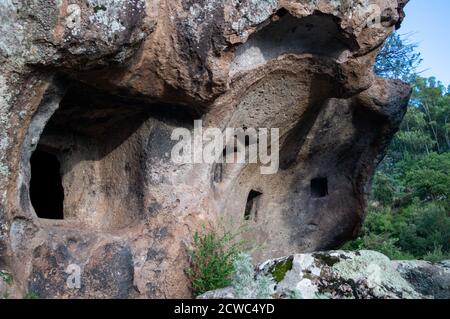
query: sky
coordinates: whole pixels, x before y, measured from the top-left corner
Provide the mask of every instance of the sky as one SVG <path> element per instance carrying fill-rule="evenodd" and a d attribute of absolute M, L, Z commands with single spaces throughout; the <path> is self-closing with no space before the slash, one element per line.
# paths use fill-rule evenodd
<path fill-rule="evenodd" d="M 405 9 L 406 17 L 399 31 L 400 34 L 408 34 L 410 41 L 418 44 L 418 51 L 421 53 L 423 60 L 419 70 L 424 70 L 421 76 L 434 76 L 445 85 L 450 85 L 450 0 L 410 0 Z"/>

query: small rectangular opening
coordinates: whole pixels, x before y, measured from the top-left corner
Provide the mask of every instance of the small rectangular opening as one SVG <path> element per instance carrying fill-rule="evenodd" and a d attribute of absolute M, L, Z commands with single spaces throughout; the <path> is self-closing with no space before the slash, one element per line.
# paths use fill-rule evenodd
<path fill-rule="evenodd" d="M 39 218 L 48 219 L 55 219 L 60 220 L 64 219 L 63 207 L 64 197 L 64 192 L 60 170 L 60 163 L 56 155 L 40 150 L 36 150 L 32 155 L 30 160 L 31 170 L 30 193 L 30 199 L 36 213 Z"/>
<path fill-rule="evenodd" d="M 315 178 L 311 180 L 311 196 L 314 198 L 322 198 L 327 196 L 328 194 L 328 183 L 327 178 Z"/>
<path fill-rule="evenodd" d="M 259 204 L 259 200 L 261 197 L 262 193 L 255 190 L 251 190 L 247 198 L 246 206 L 245 208 L 244 219 L 247 220 L 252 220 L 257 221 Z"/>

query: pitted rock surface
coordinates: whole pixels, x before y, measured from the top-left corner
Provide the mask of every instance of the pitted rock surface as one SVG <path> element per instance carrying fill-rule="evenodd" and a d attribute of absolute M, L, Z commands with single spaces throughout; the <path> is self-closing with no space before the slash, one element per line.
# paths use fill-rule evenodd
<path fill-rule="evenodd" d="M 299 252 L 308 252 L 334 248 L 357 234 L 363 219 L 371 178 L 405 112 L 410 93 L 410 87 L 402 82 L 378 78 L 373 73 L 374 60 L 385 39 L 402 23 L 405 0 L 355 0 L 337 1 L 275 0 L 265 1 L 243 0 L 145 0 L 122 1 L 90 0 L 41 0 L 37 1 L 1 1 L 0 6 L 0 228 L 0 267 L 14 276 L 9 295 L 20 298 L 28 292 L 44 297 L 163 298 L 192 296 L 185 270 L 188 263 L 187 252 L 195 230 L 227 220 L 231 229 L 239 227 L 250 200 L 254 203 L 252 226 L 242 236 L 261 248 L 252 256 L 258 261 Z M 194 120 L 202 118 L 205 128 L 280 128 L 280 169 L 274 175 L 261 175 L 257 164 L 175 164 L 170 159 L 173 129 L 182 127 L 192 131 Z M 35 190 L 45 192 L 45 187 L 33 186 L 33 167 L 60 176 L 63 193 L 63 219 L 41 218 L 32 202 Z M 81 289 L 74 290 L 67 287 L 67 266 L 77 264 L 81 270 Z M 46 166 L 45 155 L 58 165 Z"/>

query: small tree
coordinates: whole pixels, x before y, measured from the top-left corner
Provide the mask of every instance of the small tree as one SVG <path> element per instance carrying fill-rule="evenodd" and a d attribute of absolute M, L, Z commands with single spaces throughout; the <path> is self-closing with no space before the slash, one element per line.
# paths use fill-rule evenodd
<path fill-rule="evenodd" d="M 195 232 L 192 249 L 188 251 L 190 258 L 190 266 L 186 271 L 191 280 L 193 291 L 196 296 L 209 291 L 226 287 L 231 285 L 232 276 L 234 272 L 234 261 L 239 252 L 239 248 L 242 243 L 236 241 L 236 235 L 229 232 L 220 233 L 214 230 L 210 231 L 203 230 L 202 232 Z"/>
<path fill-rule="evenodd" d="M 416 50 L 418 44 L 409 42 L 407 37 L 401 37 L 398 33 L 393 33 L 386 41 L 378 56 L 377 57 L 374 68 L 376 74 L 383 77 L 395 79 L 401 79 L 409 81 L 415 76 L 418 67 L 422 61 L 421 55 Z"/>

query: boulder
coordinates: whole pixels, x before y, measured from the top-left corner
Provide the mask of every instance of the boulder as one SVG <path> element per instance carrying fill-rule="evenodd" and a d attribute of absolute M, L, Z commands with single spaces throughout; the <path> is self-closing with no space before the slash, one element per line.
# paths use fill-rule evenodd
<path fill-rule="evenodd" d="M 437 263 L 433 263 L 424 261 L 400 261 L 395 263 L 396 268 L 403 278 L 409 282 L 415 289 L 417 291 L 426 296 L 429 296 L 436 299 L 450 299 L 450 261 L 445 261 Z"/>
<path fill-rule="evenodd" d="M 266 261 L 256 267 L 255 277 L 266 276 L 271 280 L 272 298 L 279 299 L 426 299 L 440 298 L 447 299 L 450 291 L 449 278 L 449 269 L 443 264 L 433 264 L 421 261 L 392 261 L 383 254 L 372 251 L 357 251 L 353 252 L 339 251 L 330 251 L 295 255 Z M 207 292 L 197 298 L 203 299 L 233 299 L 238 298 L 232 286 L 223 289 Z"/>
<path fill-rule="evenodd" d="M 226 220 L 229 231 L 240 228 L 243 218 L 251 225 L 241 237 L 264 249 L 256 250 L 253 256 L 258 262 L 297 251 L 306 252 L 333 249 L 357 235 L 365 215 L 366 199 L 374 171 L 403 118 L 410 95 L 410 87 L 401 81 L 378 78 L 373 72 L 374 61 L 385 39 L 402 23 L 406 0 L 357 0 L 341 1 L 271 0 L 265 1 L 167 0 L 40 0 L 40 1 L 0 1 L 0 218 L 0 266 L 13 274 L 18 297 L 32 292 L 42 297 L 161 298 L 191 297 L 190 282 L 184 271 L 189 263 L 187 252 L 196 230 L 217 226 L 220 220 Z M 177 141 L 171 138 L 176 128 L 194 134 L 194 120 L 202 118 L 203 128 L 255 130 L 278 129 L 279 145 L 273 144 L 274 161 L 246 162 L 242 164 L 175 162 L 171 155 Z M 67 285 L 67 268 L 81 269 L 81 288 L 75 290 Z M 245 148 L 262 147 L 264 140 L 248 137 Z M 261 174 L 263 168 L 272 170 L 267 174 Z"/>

